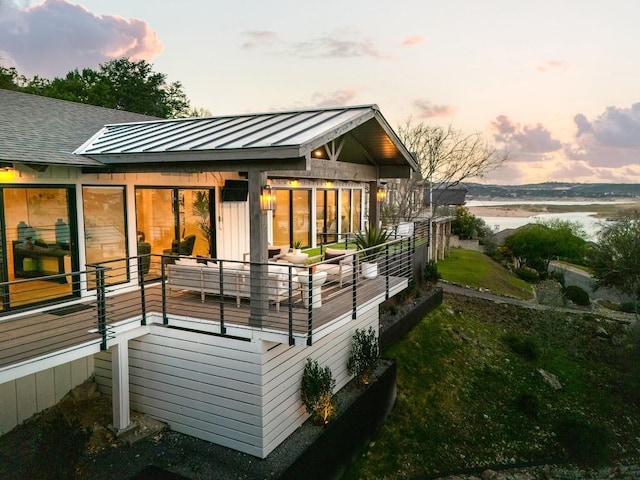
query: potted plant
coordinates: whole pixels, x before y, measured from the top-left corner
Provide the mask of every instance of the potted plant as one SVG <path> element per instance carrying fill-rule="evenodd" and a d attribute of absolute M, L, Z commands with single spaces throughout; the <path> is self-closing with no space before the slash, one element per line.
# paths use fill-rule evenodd
<path fill-rule="evenodd" d="M 301 254 L 302 242 L 299 240 L 295 240 L 292 245 L 293 247 L 293 252 L 295 255 L 299 255 Z"/>
<path fill-rule="evenodd" d="M 366 227 L 364 231 L 356 233 L 355 244 L 359 250 L 363 250 L 361 267 L 363 277 L 372 279 L 377 277 L 378 268 L 377 261 L 379 256 L 383 250 L 382 245 L 386 243 L 392 233 L 384 229 L 380 229 L 376 227 Z"/>

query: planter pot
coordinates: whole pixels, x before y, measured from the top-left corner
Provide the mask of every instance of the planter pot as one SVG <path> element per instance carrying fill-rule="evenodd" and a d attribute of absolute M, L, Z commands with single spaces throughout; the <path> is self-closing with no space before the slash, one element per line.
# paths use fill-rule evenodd
<path fill-rule="evenodd" d="M 300 255 L 301 253 L 301 249 L 295 249 L 294 247 L 293 251 L 294 255 Z"/>
<path fill-rule="evenodd" d="M 378 273 L 378 265 L 377 263 L 367 262 L 362 262 L 361 267 L 363 278 L 374 279 L 377 277 Z"/>

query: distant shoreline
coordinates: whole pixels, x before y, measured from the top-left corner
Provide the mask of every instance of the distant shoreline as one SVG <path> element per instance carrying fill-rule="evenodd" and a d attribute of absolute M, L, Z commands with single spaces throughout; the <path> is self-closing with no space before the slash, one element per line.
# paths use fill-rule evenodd
<path fill-rule="evenodd" d="M 509 202 L 513 201 L 513 204 L 482 206 L 467 206 L 468 210 L 474 215 L 478 217 L 498 217 L 517 218 L 515 217 L 528 218 L 543 213 L 593 212 L 595 218 L 617 218 L 626 213 L 635 210 L 640 210 L 640 201 L 636 200 L 627 202 L 628 199 L 615 200 L 620 203 L 614 203 L 614 199 L 610 202 L 582 204 L 573 204 L 569 201 L 558 204 L 544 203 L 547 202 L 556 202 L 559 200 L 540 200 L 540 203 L 526 204 L 518 203 L 518 200 L 510 199 L 494 199 L 491 201 L 502 201 Z M 482 201 L 479 198 L 473 200 Z M 586 199 L 581 201 L 591 201 Z M 573 201 L 580 201 L 576 199 Z"/>

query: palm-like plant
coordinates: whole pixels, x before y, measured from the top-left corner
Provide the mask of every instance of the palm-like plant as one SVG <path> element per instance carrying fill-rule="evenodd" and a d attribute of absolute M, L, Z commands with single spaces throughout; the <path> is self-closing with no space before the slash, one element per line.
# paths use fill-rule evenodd
<path fill-rule="evenodd" d="M 364 232 L 357 232 L 355 239 L 355 244 L 359 250 L 366 250 L 363 256 L 363 260 L 370 262 L 375 261 L 384 249 L 383 245 L 388 241 L 392 233 L 384 229 L 380 229 L 374 226 L 364 228 Z"/>

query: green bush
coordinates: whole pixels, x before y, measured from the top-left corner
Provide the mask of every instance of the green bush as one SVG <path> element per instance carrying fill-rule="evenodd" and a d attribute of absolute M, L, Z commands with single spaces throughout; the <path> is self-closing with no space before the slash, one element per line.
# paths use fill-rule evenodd
<path fill-rule="evenodd" d="M 38 464 L 42 469 L 40 478 L 63 479 L 76 479 L 76 473 L 81 457 L 87 446 L 91 433 L 89 429 L 83 428 L 77 419 L 68 419 L 61 413 L 56 413 L 53 417 L 46 421 L 38 438 Z"/>
<path fill-rule="evenodd" d="M 565 299 L 569 300 L 575 304 L 581 306 L 590 306 L 590 301 L 589 294 L 585 290 L 578 286 L 570 285 L 564 289 L 564 295 Z"/>
<path fill-rule="evenodd" d="M 527 338 L 514 334 L 510 334 L 503 337 L 503 341 L 507 344 L 512 351 L 523 358 L 530 361 L 535 360 L 539 357 L 539 348 L 535 341 L 531 338 Z"/>
<path fill-rule="evenodd" d="M 424 267 L 423 273 L 423 277 L 426 282 L 430 284 L 435 284 L 440 280 L 441 276 L 438 270 L 437 263 L 433 261 L 427 261 Z"/>
<path fill-rule="evenodd" d="M 366 331 L 357 328 L 352 338 L 352 349 L 349 357 L 347 366 L 349 374 L 355 376 L 364 385 L 368 384 L 371 375 L 377 366 L 379 358 L 379 348 L 377 336 L 372 326 Z"/>
<path fill-rule="evenodd" d="M 622 312 L 629 313 L 636 313 L 638 310 L 638 305 L 637 303 L 632 301 L 627 301 L 629 302 L 624 302 L 620 304 L 620 308 Z"/>
<path fill-rule="evenodd" d="M 556 280 L 564 289 L 565 287 L 565 276 L 564 272 L 557 270 L 553 270 L 555 271 L 549 272 L 548 277 L 550 279 Z"/>
<path fill-rule="evenodd" d="M 538 417 L 539 413 L 540 406 L 540 402 L 538 398 L 535 394 L 526 393 L 518 396 L 516 400 L 516 404 L 519 410 L 526 415 L 530 417 L 534 418 Z"/>
<path fill-rule="evenodd" d="M 565 417 L 558 422 L 556 428 L 556 433 L 558 441 L 566 452 L 570 460 L 580 463 L 596 465 L 605 463 L 608 459 L 611 436 L 609 431 L 605 427 L 597 425 L 593 425 L 583 419 L 574 417 Z"/>
<path fill-rule="evenodd" d="M 321 425 L 328 423 L 335 410 L 333 390 L 335 383 L 331 370 L 328 366 L 321 368 L 316 360 L 307 359 L 303 372 L 301 388 L 301 397 L 307 411 L 312 417 L 314 423 Z"/>
<path fill-rule="evenodd" d="M 514 270 L 515 275 L 521 279 L 529 283 L 535 283 L 539 281 L 540 277 L 539 273 L 533 269 L 527 268 L 518 268 Z"/>

